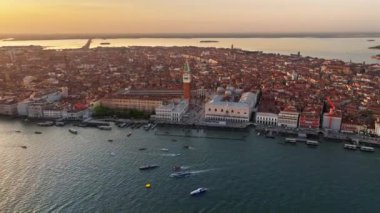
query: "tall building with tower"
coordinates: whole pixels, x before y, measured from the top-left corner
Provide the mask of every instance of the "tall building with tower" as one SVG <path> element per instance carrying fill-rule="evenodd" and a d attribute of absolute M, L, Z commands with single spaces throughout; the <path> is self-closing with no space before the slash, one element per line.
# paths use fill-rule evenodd
<path fill-rule="evenodd" d="M 184 66 L 183 77 L 183 95 L 185 100 L 190 100 L 191 96 L 191 74 L 189 65 L 187 61 L 186 62 Z"/>

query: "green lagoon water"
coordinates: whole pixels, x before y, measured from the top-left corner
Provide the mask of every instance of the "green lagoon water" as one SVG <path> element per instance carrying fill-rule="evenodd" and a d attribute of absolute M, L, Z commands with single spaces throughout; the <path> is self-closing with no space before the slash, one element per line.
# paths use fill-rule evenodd
<path fill-rule="evenodd" d="M 103 131 L 92 128 L 78 128 L 78 135 L 69 134 L 68 129 L 72 126 L 58 127 L 42 127 L 16 120 L 7 120 L 1 119 L 0 127 L 0 212 L 7 212 L 376 212 L 380 210 L 380 150 L 373 153 L 363 153 L 359 151 L 345 151 L 340 143 L 324 142 L 317 148 L 309 148 L 305 144 L 289 145 L 282 144 L 283 138 L 269 139 L 257 135 L 253 129 L 245 132 L 214 130 L 186 130 L 179 128 L 158 128 L 154 131 L 147 132 L 142 129 L 132 130 L 128 128 L 121 129 L 114 127 L 112 131 Z M 192 173 L 190 177 L 178 179 L 169 177 L 175 164 L 188 167 Z M 189 192 L 199 187 L 206 187 L 210 190 L 201 197 L 190 197 Z M 160 164 L 159 168 L 149 171 L 139 171 L 138 167 L 145 164 Z M 153 188 L 147 189 L 143 186 L 147 183 L 151 183 Z M 168 148 L 170 152 L 161 152 L 160 148 Z M 192 149 L 184 149 L 183 145 L 190 145 Z M 41 135 L 34 134 L 34 131 L 42 131 Z M 138 151 L 142 147 L 147 147 L 146 151 Z M 129 131 L 133 132 L 131 137 L 126 136 Z M 112 143 L 106 141 L 113 138 Z M 212 139 L 223 137 L 227 139 Z M 27 149 L 20 148 L 25 145 Z"/>

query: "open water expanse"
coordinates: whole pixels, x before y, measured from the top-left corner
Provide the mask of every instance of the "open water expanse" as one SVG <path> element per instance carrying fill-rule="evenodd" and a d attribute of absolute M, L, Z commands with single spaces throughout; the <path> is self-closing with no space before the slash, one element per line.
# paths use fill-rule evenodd
<path fill-rule="evenodd" d="M 209 47 L 230 48 L 232 44 L 237 48 L 253 51 L 263 51 L 268 53 L 295 54 L 300 51 L 303 56 L 309 56 L 330 59 L 339 59 L 348 62 L 351 60 L 354 62 L 379 63 L 379 60 L 370 58 L 375 55 L 380 54 L 380 50 L 368 49 L 370 47 L 380 45 L 380 38 L 370 38 L 366 37 L 360 38 L 318 38 L 306 37 L 304 38 L 202 38 L 136 38 L 114 39 L 94 39 L 92 43 L 91 48 L 102 46 L 107 47 L 149 46 L 188 46 Z M 88 41 L 84 39 L 66 39 L 64 40 L 32 40 L 18 41 L 0 40 L 0 46 L 14 46 L 37 45 L 43 46 L 49 49 L 59 49 L 80 48 Z M 215 40 L 220 42 L 214 43 L 199 43 L 203 40 Z M 108 45 L 100 45 L 105 42 L 111 43 Z M 370 42 L 367 40 L 375 40 Z"/>
<path fill-rule="evenodd" d="M 76 135 L 67 132 L 71 125 L 63 127 L 41 127 L 18 120 L 0 119 L 0 212 L 177 212 L 378 212 L 380 208 L 380 149 L 373 153 L 366 153 L 344 150 L 341 143 L 323 142 L 316 148 L 309 148 L 305 144 L 287 145 L 281 143 L 285 138 L 270 139 L 257 135 L 253 129 L 245 132 L 214 130 L 187 130 L 173 127 L 169 128 L 162 127 L 147 132 L 142 129 L 134 129 L 113 127 L 113 131 L 103 131 L 92 128 L 75 128 L 80 132 Z M 175 164 L 185 166 L 193 174 L 189 177 L 177 179 L 169 177 Z M 190 197 L 189 192 L 199 187 L 206 187 L 210 190 L 201 197 Z M 137 168 L 145 164 L 159 164 L 159 168 L 149 171 L 141 171 Z M 145 183 L 152 183 L 152 188 L 146 190 Z M 160 148 L 168 148 L 169 152 L 162 152 Z M 42 131 L 41 135 L 34 134 L 35 131 Z M 148 148 L 144 151 L 138 151 L 142 147 Z M 132 131 L 132 135 L 127 137 L 128 131 Z M 27 146 L 26 150 L 19 146 Z M 190 145 L 190 149 L 183 148 Z M 108 139 L 114 140 L 111 144 Z"/>

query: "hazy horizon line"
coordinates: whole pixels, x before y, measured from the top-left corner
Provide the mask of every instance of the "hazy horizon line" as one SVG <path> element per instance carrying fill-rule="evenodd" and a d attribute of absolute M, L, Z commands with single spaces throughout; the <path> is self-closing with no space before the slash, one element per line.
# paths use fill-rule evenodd
<path fill-rule="evenodd" d="M 83 39 L 110 38 L 108 39 L 117 38 L 283 38 L 300 38 L 304 37 L 325 38 L 349 38 L 372 37 L 380 37 L 380 31 L 378 32 L 372 31 L 374 32 L 254 32 L 250 33 L 246 32 L 238 33 L 240 32 L 224 33 L 153 33 L 0 33 L 0 39 L 14 38 L 14 40 L 35 39 Z"/>

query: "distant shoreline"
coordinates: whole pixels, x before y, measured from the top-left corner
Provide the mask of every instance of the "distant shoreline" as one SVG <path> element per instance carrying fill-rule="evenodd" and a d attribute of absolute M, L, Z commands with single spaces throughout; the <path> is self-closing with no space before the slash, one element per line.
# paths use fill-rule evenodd
<path fill-rule="evenodd" d="M 370 32 L 366 33 L 197 33 L 199 34 L 194 33 L 182 34 L 178 33 L 138 34 L 0 34 L 0 40 L 9 40 L 9 38 L 13 38 L 12 42 L 13 41 L 38 40 L 56 40 L 79 39 L 127 39 L 152 38 L 163 38 L 184 39 L 207 38 L 380 38 L 380 32 Z"/>
<path fill-rule="evenodd" d="M 377 46 L 369 47 L 369 49 L 380 49 L 380 45 Z"/>

